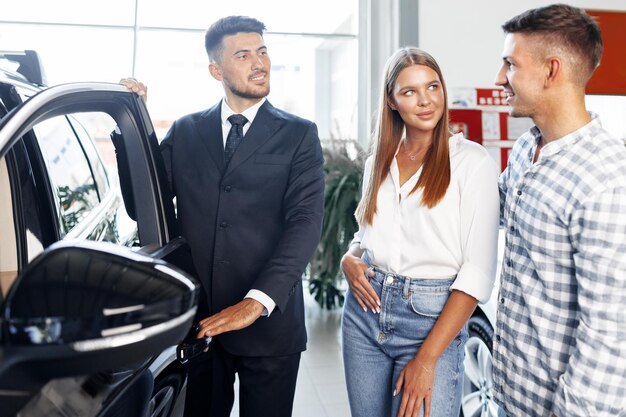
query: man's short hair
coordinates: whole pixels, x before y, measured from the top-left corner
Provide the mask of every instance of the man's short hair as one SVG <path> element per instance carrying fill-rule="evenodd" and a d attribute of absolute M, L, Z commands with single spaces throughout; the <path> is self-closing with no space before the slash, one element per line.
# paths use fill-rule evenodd
<path fill-rule="evenodd" d="M 582 9 L 563 4 L 555 4 L 549 6 L 531 9 L 507 21 L 502 27 L 505 33 L 522 33 L 541 36 L 539 43 L 546 50 L 542 53 L 546 56 L 557 51 L 563 51 L 569 55 L 574 65 L 578 66 L 579 80 L 584 86 L 600 63 L 603 50 L 603 43 L 600 29 L 596 21 Z"/>
<path fill-rule="evenodd" d="M 205 47 L 208 55 L 211 62 L 219 62 L 223 48 L 223 38 L 227 36 L 239 33 L 257 33 L 262 36 L 266 28 L 264 24 L 258 20 L 247 16 L 228 16 L 217 21 L 210 26 L 205 35 Z"/>

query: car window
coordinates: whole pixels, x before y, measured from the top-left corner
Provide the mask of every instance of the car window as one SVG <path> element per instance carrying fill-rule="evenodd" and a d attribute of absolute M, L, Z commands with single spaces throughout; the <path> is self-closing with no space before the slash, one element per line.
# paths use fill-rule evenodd
<path fill-rule="evenodd" d="M 43 215 L 50 217 L 41 224 L 46 225 L 44 247 L 53 242 L 47 239 L 50 232 L 54 240 L 106 240 L 130 246 L 162 245 L 178 233 L 169 185 L 163 169 L 155 133 L 146 110 L 139 98 L 129 93 L 120 86 L 95 83 L 91 85 L 68 84 L 52 87 L 31 98 L 31 105 L 15 108 L 10 120 L 29 120 L 28 125 L 10 125 L 10 129 L 26 146 L 27 157 L 31 163 Z M 109 119 L 109 126 L 97 126 L 93 130 L 81 116 L 94 116 L 90 113 L 97 113 L 93 120 Z M 25 251 L 20 251 L 24 235 L 18 229 L 18 249 L 20 266 L 25 258 Z M 92 157 L 94 152 L 87 136 L 94 140 L 99 157 Z M 8 159 L 9 175 L 13 171 Z M 121 187 L 120 176 L 124 182 Z"/>
<path fill-rule="evenodd" d="M 82 239 L 113 242 L 128 246 L 138 246 L 139 242 L 137 222 L 129 217 L 120 189 L 115 152 L 110 136 L 116 125 L 112 117 L 105 112 L 82 112 L 53 117 L 42 121 L 34 126 L 32 131 L 43 160 L 43 165 L 31 154 L 31 164 L 40 165 L 46 174 L 43 181 L 39 181 L 38 190 L 46 187 L 51 200 L 52 210 L 51 216 L 58 229 L 58 239 Z"/>
<path fill-rule="evenodd" d="M 13 212 L 13 199 L 11 191 L 6 161 L 3 157 L 0 161 L 0 228 L 2 232 L 2 237 L 0 240 L 0 290 L 1 288 L 0 301 L 3 298 L 17 275 L 18 267 L 18 260 L 16 235 Z"/>
<path fill-rule="evenodd" d="M 121 194 L 117 172 L 117 162 L 110 134 L 115 128 L 116 124 L 110 115 L 104 112 L 85 112 L 60 116 L 41 122 L 35 126 L 34 131 L 45 159 L 51 186 L 61 219 L 61 238 L 106 241 L 136 247 L 139 243 L 136 221 L 129 217 Z"/>
<path fill-rule="evenodd" d="M 85 237 L 90 240 L 103 240 L 130 246 L 138 246 L 137 222 L 129 217 L 121 194 L 115 150 L 110 136 L 112 131 L 116 128 L 116 123 L 109 114 L 102 112 L 85 112 L 68 115 L 68 117 L 83 146 L 86 153 L 98 186 L 100 198 L 114 212 L 109 214 L 107 218 L 100 222 L 99 228 L 94 228 L 93 232 Z"/>
<path fill-rule="evenodd" d="M 36 125 L 34 129 L 44 157 L 55 196 L 57 200 L 61 218 L 62 234 L 64 235 L 70 232 L 99 202 L 98 192 L 91 168 L 81 145 L 65 117 L 61 116 L 46 120 Z"/>
<path fill-rule="evenodd" d="M 84 126 L 73 116 L 69 116 L 68 118 L 76 134 L 79 138 L 86 155 L 91 168 L 92 174 L 95 180 L 100 198 L 101 200 L 109 189 L 109 181 L 106 170 L 90 134 L 86 130 Z M 113 122 L 113 120 L 107 115 L 100 113 L 89 113 L 97 117 L 106 117 Z"/>

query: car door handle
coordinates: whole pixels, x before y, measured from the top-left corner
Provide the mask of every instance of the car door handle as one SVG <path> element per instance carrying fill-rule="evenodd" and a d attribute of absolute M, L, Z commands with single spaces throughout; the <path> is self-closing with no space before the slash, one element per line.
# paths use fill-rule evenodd
<path fill-rule="evenodd" d="M 211 341 L 212 337 L 208 336 L 200 339 L 187 339 L 180 343 L 177 347 L 177 358 L 181 364 L 185 364 L 189 360 L 201 354 L 204 350 L 208 348 Z"/>

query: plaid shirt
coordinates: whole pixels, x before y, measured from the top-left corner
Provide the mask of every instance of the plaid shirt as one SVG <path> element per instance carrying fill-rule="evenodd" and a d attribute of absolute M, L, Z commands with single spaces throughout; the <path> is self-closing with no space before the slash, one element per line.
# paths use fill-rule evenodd
<path fill-rule="evenodd" d="M 531 162 L 542 133 L 535 126 L 517 141 L 510 155 L 508 165 L 500 177 L 501 221 L 506 233 L 494 344 L 494 381 L 497 401 L 504 406 L 509 416 L 573 417 L 626 416 L 626 146 L 602 129 L 599 119 L 593 115 L 593 120 L 578 130 L 543 147 L 536 163 Z"/>

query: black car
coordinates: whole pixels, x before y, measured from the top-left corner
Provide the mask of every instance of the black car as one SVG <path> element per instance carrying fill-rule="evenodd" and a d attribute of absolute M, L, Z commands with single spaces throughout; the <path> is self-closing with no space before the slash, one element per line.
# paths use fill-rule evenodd
<path fill-rule="evenodd" d="M 0 53 L 0 66 L 14 66 L 0 71 L 0 341 L 0 416 L 168 416 L 181 414 L 186 380 L 185 368 L 176 360 L 176 346 L 188 333 L 195 315 L 199 287 L 195 280 L 188 246 L 177 236 L 174 207 L 164 172 L 152 123 L 142 100 L 118 84 L 91 83 L 67 84 L 48 88 L 36 53 Z M 113 147 L 107 138 L 114 128 L 123 140 L 127 186 L 122 197 L 117 172 L 103 163 L 102 144 Z M 97 146 L 92 136 L 100 136 Z"/>

